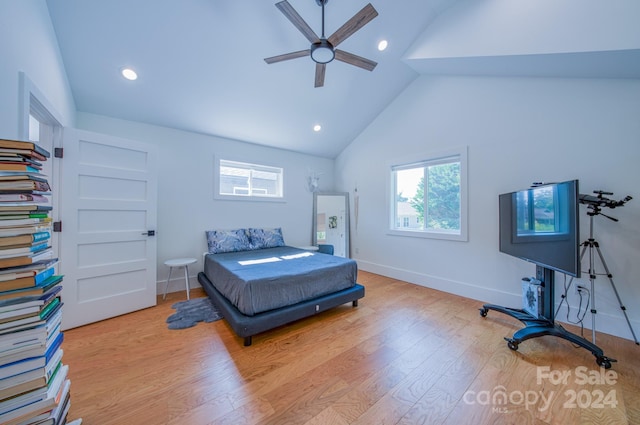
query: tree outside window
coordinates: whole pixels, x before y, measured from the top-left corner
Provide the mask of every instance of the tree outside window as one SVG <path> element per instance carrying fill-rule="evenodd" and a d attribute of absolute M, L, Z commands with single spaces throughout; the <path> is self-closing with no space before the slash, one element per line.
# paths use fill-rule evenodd
<path fill-rule="evenodd" d="M 418 215 L 418 221 L 427 229 L 452 230 L 460 230 L 460 162 L 451 163 L 424 167 L 424 175 L 418 183 L 415 196 L 409 202 Z M 425 175 L 428 181 L 426 199 L 425 196 Z M 425 221 L 425 208 L 427 217 Z"/>

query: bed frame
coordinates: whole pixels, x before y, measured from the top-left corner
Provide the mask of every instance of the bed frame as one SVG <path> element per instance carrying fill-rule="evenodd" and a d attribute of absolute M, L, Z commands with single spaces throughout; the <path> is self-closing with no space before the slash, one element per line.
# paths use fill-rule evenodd
<path fill-rule="evenodd" d="M 204 273 L 200 272 L 198 276 L 198 280 L 215 305 L 221 310 L 223 316 L 237 335 L 244 338 L 244 345 L 249 347 L 252 343 L 252 336 L 275 328 L 294 321 L 311 316 L 346 303 L 352 302 L 353 307 L 357 307 L 359 299 L 364 297 L 364 287 L 356 283 L 353 287 L 288 306 L 268 311 L 251 316 L 244 315 L 223 296 L 213 285 Z"/>

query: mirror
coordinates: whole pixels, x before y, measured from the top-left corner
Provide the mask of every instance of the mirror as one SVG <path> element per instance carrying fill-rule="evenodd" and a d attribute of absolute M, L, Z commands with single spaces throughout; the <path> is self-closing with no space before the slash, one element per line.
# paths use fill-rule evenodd
<path fill-rule="evenodd" d="M 333 245 L 333 255 L 349 258 L 349 195 L 345 192 L 314 192 L 313 205 L 313 231 L 312 240 L 314 246 L 323 245 Z"/>

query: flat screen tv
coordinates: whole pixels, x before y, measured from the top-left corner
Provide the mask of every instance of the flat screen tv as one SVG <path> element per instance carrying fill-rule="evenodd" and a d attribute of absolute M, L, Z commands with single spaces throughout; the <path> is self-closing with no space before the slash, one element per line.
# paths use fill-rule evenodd
<path fill-rule="evenodd" d="M 580 277 L 579 204 L 579 188 L 578 180 L 571 180 L 566 182 L 535 185 L 527 189 L 499 195 L 499 251 L 530 262 L 542 267 L 564 273 L 574 277 Z"/>

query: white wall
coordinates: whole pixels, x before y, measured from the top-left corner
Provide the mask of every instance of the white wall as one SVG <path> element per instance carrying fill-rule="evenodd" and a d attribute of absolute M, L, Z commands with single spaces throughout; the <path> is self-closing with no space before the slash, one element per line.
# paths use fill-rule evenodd
<path fill-rule="evenodd" d="M 640 272 L 640 165 L 640 80 L 461 77 L 422 77 L 413 82 L 336 160 L 336 188 L 359 196 L 358 230 L 352 225 L 352 252 L 362 269 L 484 301 L 517 307 L 521 305 L 520 278 L 534 274 L 533 265 L 498 252 L 498 194 L 528 187 L 533 181 L 558 181 L 579 178 L 582 194 L 600 189 L 614 192 L 614 200 L 629 195 L 635 197 L 625 207 L 605 212 L 620 219 L 618 223 L 596 216 L 595 233 L 636 330 L 640 333 L 640 286 L 636 283 Z M 385 166 L 389 159 L 419 152 L 439 151 L 451 146 L 469 146 L 469 242 L 460 242 L 391 236 L 386 234 L 388 220 L 386 198 L 388 171 Z M 631 336 L 609 283 L 605 278 L 597 278 L 598 329 L 627 338 Z M 582 206 L 582 240 L 588 236 L 588 219 Z M 578 303 L 575 295 L 570 302 Z M 565 320 L 562 311 L 559 320 Z"/>
<path fill-rule="evenodd" d="M 408 58 L 445 58 L 471 56 L 487 56 L 556 53 L 638 49 L 640 32 L 640 2 L 633 0 L 462 0 L 457 2 L 419 37 L 407 54 Z"/>
<path fill-rule="evenodd" d="M 319 190 L 333 190 L 333 160 L 217 137 L 209 136 L 86 113 L 77 113 L 77 126 L 82 129 L 155 144 L 159 150 L 158 211 L 158 226 L 157 230 L 158 248 L 158 281 L 163 283 L 169 271 L 162 263 L 167 259 L 183 257 L 193 257 L 198 259 L 198 264 L 190 268 L 190 274 L 194 275 L 202 269 L 202 254 L 206 249 L 205 231 L 212 229 L 230 229 L 244 227 L 282 227 L 285 243 L 295 246 L 311 246 L 313 214 L 312 210 L 313 198 L 306 185 L 310 170 L 320 175 Z M 262 202 L 218 200 L 213 198 L 214 175 L 214 156 L 230 159 L 280 166 L 284 167 L 286 202 Z M 180 285 L 172 284 L 170 290 L 178 290 Z M 198 285 L 192 280 L 192 286 Z"/>
<path fill-rule="evenodd" d="M 2 0 L 0 6 L 0 138 L 21 138 L 19 126 L 19 115 L 21 106 L 19 96 L 19 73 L 24 72 L 27 77 L 46 98 L 63 125 L 73 125 L 75 118 L 75 106 L 45 1 L 41 0 L 28 0 L 12 1 Z"/>

